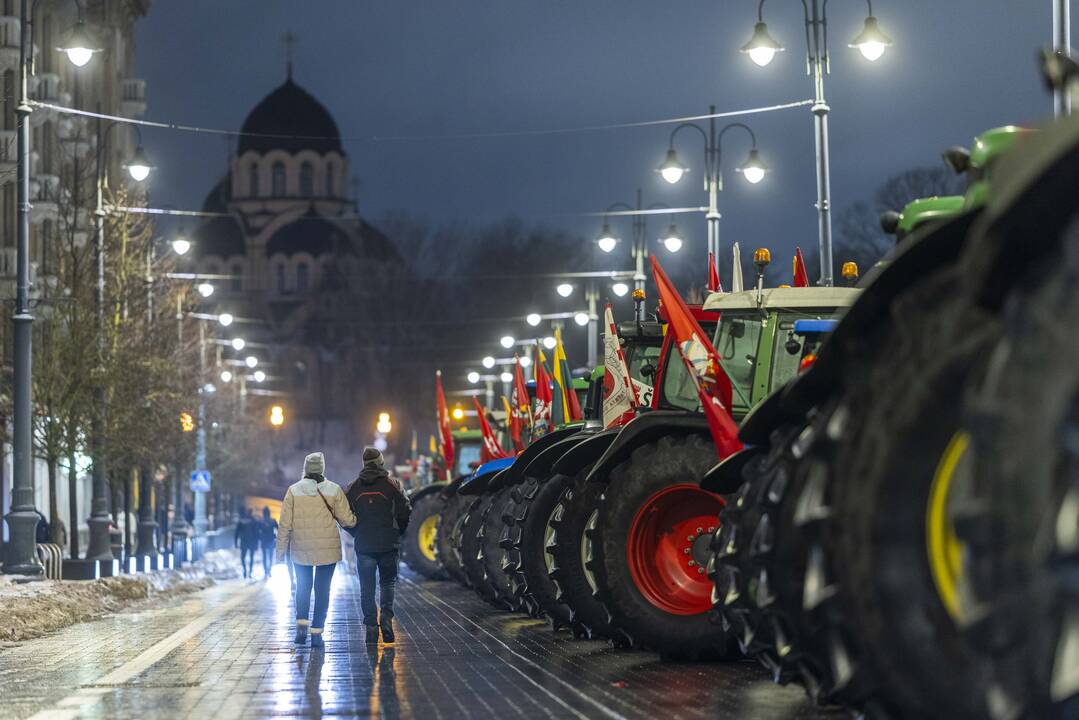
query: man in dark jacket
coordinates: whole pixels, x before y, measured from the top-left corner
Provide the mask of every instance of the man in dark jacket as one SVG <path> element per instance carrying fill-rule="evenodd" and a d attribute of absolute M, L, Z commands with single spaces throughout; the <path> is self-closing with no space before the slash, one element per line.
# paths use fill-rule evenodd
<path fill-rule="evenodd" d="M 235 539 L 235 545 L 241 548 L 241 561 L 243 569 L 243 575 L 244 579 L 252 577 L 255 555 L 259 546 L 259 526 L 257 522 L 252 516 L 250 508 L 245 508 L 236 526 Z"/>
<path fill-rule="evenodd" d="M 264 580 L 270 577 L 272 568 L 276 543 L 278 525 L 271 515 L 269 507 L 264 507 L 262 513 L 262 519 L 258 526 L 259 538 L 259 542 L 262 552 L 262 561 L 264 573 Z"/>
<path fill-rule="evenodd" d="M 394 591 L 398 568 L 398 550 L 409 519 L 411 508 L 400 487 L 385 468 L 385 461 L 380 451 L 372 447 L 366 447 L 363 454 L 364 466 L 358 477 L 347 489 L 346 494 L 357 521 L 353 530 L 358 571 L 361 587 L 361 606 L 364 618 L 367 642 L 378 642 L 380 627 L 383 640 L 388 643 L 394 642 L 392 622 Z M 376 570 L 380 597 L 380 614 L 375 607 Z"/>

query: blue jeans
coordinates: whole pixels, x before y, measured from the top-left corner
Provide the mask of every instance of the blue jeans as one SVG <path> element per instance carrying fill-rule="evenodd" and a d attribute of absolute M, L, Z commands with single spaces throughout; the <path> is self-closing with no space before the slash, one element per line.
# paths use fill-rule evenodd
<path fill-rule="evenodd" d="M 296 578 L 296 614 L 298 626 L 310 625 L 312 634 L 322 633 L 328 609 L 331 581 L 337 564 L 330 564 L 314 566 L 294 563 Z M 308 615 L 311 603 L 312 585 L 315 593 L 313 619 L 308 622 Z"/>
<path fill-rule="evenodd" d="M 364 624 L 370 628 L 379 624 L 379 615 L 376 609 L 375 595 L 376 589 L 376 569 L 378 574 L 379 601 L 382 623 L 387 625 L 394 615 L 393 607 L 395 584 L 398 568 L 398 551 L 376 553 L 356 553 L 358 572 L 361 588 L 361 606 Z"/>

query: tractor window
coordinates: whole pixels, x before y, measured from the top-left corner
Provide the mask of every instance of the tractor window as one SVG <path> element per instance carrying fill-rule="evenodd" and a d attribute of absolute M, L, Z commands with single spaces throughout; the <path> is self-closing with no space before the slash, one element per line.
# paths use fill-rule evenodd
<path fill-rule="evenodd" d="M 473 464 L 478 464 L 481 456 L 481 445 L 477 443 L 457 443 L 457 454 L 455 459 L 456 465 L 454 476 L 457 476 L 471 473 L 473 469 Z"/>
<path fill-rule="evenodd" d="M 662 396 L 658 407 L 668 409 L 680 409 L 692 412 L 701 412 L 701 405 L 694 381 L 691 377 L 677 348 L 672 347 L 667 357 L 666 366 L 661 370 Z M 710 336 L 715 329 L 714 323 L 700 323 L 706 336 Z"/>
<path fill-rule="evenodd" d="M 728 375 L 734 387 L 732 402 L 735 410 L 747 411 L 752 392 L 753 378 L 757 363 L 758 348 L 762 327 L 760 314 L 733 314 L 728 312 L 723 314 L 715 342 L 715 348 L 724 370 Z"/>
<path fill-rule="evenodd" d="M 778 388 L 796 375 L 803 355 L 801 350 L 806 339 L 792 334 L 795 319 L 801 319 L 805 316 L 793 316 L 783 315 L 779 318 L 776 346 L 771 374 L 770 389 Z M 785 347 L 789 339 L 799 344 L 798 351 L 792 354 Z"/>

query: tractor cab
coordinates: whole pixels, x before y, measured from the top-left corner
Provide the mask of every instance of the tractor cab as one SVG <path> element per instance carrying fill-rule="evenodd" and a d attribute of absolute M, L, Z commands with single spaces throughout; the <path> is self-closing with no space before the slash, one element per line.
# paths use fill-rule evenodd
<path fill-rule="evenodd" d="M 452 432 L 454 444 L 454 467 L 451 474 L 453 478 L 471 474 L 478 465 L 480 460 L 482 445 L 482 433 L 478 430 L 461 429 Z"/>
<path fill-rule="evenodd" d="M 770 392 L 798 374 L 807 359 L 815 354 L 825 327 L 831 329 L 831 325 L 806 322 L 836 319 L 853 303 L 859 292 L 853 288 L 825 287 L 780 287 L 734 293 L 715 293 L 706 300 L 704 309 L 720 316 L 713 343 L 724 371 L 732 383 L 732 414 L 737 422 Z M 694 401 L 693 410 L 699 409 L 699 400 L 693 383 L 683 371 L 681 380 L 686 384 L 679 397 Z"/>

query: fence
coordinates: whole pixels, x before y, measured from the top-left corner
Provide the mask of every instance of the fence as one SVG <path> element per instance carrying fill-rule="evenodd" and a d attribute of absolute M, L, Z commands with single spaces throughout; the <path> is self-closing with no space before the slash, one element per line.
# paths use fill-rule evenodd
<path fill-rule="evenodd" d="M 44 567 L 45 574 L 46 578 L 51 579 L 58 580 L 62 579 L 63 555 L 63 551 L 61 546 L 53 543 L 36 544 L 36 553 L 39 560 Z"/>

